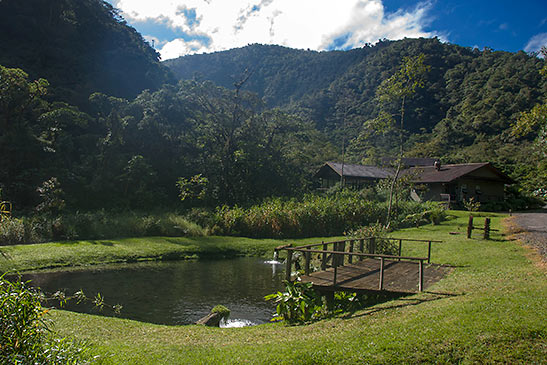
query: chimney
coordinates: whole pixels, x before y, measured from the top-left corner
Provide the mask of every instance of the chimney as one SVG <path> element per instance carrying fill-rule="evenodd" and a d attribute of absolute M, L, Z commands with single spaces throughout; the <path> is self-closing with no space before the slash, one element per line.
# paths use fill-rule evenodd
<path fill-rule="evenodd" d="M 439 160 L 435 160 L 434 165 L 435 169 L 438 171 L 440 171 L 441 167 L 441 164 Z"/>

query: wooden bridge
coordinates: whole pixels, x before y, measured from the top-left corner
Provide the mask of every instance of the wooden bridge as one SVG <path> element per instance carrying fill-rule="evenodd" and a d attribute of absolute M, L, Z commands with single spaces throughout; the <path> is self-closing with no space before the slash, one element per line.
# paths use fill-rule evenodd
<path fill-rule="evenodd" d="M 313 244 L 294 247 L 290 246 L 280 246 L 276 250 L 287 250 L 286 269 L 286 280 L 291 282 L 293 265 L 299 270 L 303 269 L 299 263 L 299 256 L 304 258 L 303 275 L 299 277 L 302 282 L 311 282 L 317 290 L 325 292 L 344 291 L 356 292 L 385 291 L 404 293 L 411 293 L 420 292 L 443 277 L 448 269 L 442 266 L 431 264 L 431 243 L 439 243 L 443 241 L 393 238 L 366 237 L 362 238 Z M 421 244 L 427 243 L 427 257 L 413 257 L 401 255 L 403 242 L 415 242 Z M 394 241 L 398 244 L 398 255 L 376 254 L 378 246 Z"/>

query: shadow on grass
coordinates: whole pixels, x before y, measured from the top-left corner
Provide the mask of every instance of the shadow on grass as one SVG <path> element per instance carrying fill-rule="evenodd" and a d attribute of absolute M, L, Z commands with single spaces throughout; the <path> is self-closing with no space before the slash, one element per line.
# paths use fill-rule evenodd
<path fill-rule="evenodd" d="M 114 246 L 114 243 L 112 241 L 100 240 L 96 240 L 92 241 L 89 241 L 90 243 L 95 245 L 99 244 L 105 246 Z"/>
<path fill-rule="evenodd" d="M 376 308 L 366 309 L 366 306 L 360 310 L 366 311 L 364 313 L 356 314 L 352 312 L 340 317 L 343 319 L 350 319 L 364 317 L 378 312 L 419 305 L 420 304 L 439 300 L 450 297 L 455 297 L 464 295 L 464 293 L 448 293 L 428 291 L 422 292 L 431 296 L 423 298 L 421 297 L 406 298 L 417 294 L 399 293 L 395 293 L 379 294 L 376 302 L 369 304 L 372 305 L 376 305 L 395 300 L 401 301 L 404 303 L 395 303 L 391 305 L 383 306 Z"/>

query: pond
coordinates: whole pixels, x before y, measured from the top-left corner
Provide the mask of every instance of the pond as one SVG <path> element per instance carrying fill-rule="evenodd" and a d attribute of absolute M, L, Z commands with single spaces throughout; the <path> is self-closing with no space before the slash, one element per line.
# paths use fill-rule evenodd
<path fill-rule="evenodd" d="M 281 265 L 265 263 L 263 259 L 253 258 L 237 258 L 237 259 L 206 261 L 153 262 L 109 266 L 86 271 L 56 272 L 24 275 L 23 279 L 32 281 L 32 285 L 39 287 L 46 293 L 50 294 L 58 290 L 63 290 L 70 296 L 81 288 L 88 297 L 101 293 L 109 305 L 119 304 L 124 307 L 118 317 L 159 324 L 176 325 L 191 324 L 206 315 L 215 305 L 222 304 L 231 310 L 230 320 L 224 326 L 233 327 L 266 323 L 271 319 L 275 309 L 273 303 L 264 301 L 264 296 L 282 289 L 284 276 Z M 86 313 L 101 314 L 92 304 L 70 304 L 65 309 Z M 103 315 L 114 315 L 112 311 L 105 311 Z"/>

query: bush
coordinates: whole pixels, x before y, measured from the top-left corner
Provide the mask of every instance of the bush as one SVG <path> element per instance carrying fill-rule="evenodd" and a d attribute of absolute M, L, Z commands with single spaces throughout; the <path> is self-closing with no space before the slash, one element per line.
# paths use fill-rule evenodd
<path fill-rule="evenodd" d="M 40 301 L 42 295 L 26 283 L 19 281 L 8 281 L 3 274 L 0 278 L 0 329 L 0 363 L 25 364 L 54 364 L 79 363 L 87 357 L 87 347 L 83 344 L 64 339 L 55 338 L 45 317 L 48 311 L 42 307 Z"/>
<path fill-rule="evenodd" d="M 325 317 L 327 313 L 326 308 L 320 295 L 313 288 L 313 284 L 296 281 L 294 282 L 285 282 L 285 292 L 279 292 L 265 296 L 265 300 L 272 300 L 277 303 L 276 310 L 276 314 L 272 320 L 283 320 L 289 323 L 304 323 L 320 319 Z"/>
<path fill-rule="evenodd" d="M 25 236 L 25 225 L 23 221 L 19 219 L 8 217 L 4 217 L 0 219 L 0 242 L 7 244 L 16 244 L 24 242 Z"/>
<path fill-rule="evenodd" d="M 377 254 L 396 255 L 398 252 L 398 247 L 394 241 L 387 239 L 388 235 L 390 231 L 382 225 L 377 223 L 371 225 L 358 228 L 349 232 L 348 236 L 356 238 L 369 237 L 375 237 L 375 253 Z"/>

